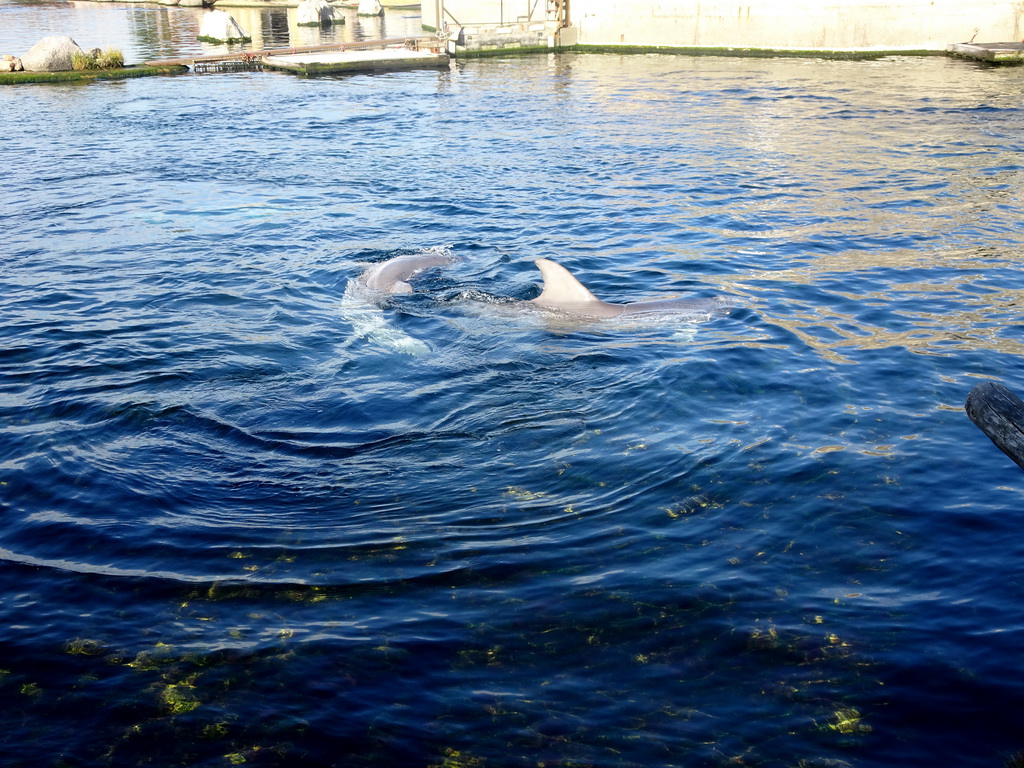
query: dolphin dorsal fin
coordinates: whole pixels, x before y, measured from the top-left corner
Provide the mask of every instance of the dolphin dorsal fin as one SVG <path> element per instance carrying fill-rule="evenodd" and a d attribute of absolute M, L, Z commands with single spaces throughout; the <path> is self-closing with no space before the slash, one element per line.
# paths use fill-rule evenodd
<path fill-rule="evenodd" d="M 599 304 L 604 304 L 597 298 L 564 267 L 557 263 L 548 259 L 541 258 L 534 262 L 541 272 L 544 282 L 542 294 L 531 301 L 539 305 L 554 308 L 559 308 L 567 306 L 580 306 L 592 303 Z"/>

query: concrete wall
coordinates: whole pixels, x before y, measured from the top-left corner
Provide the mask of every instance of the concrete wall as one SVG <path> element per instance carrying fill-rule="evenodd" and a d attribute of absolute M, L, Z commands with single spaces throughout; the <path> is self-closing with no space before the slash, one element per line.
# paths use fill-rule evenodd
<path fill-rule="evenodd" d="M 1024 37 L 1024 0 L 761 0 L 570 0 L 570 21 L 577 30 L 579 44 L 718 48 L 722 47 L 828 51 L 917 50 L 944 51 L 947 44 L 974 39 L 978 42 L 1019 41 Z M 449 24 L 452 16 L 465 23 L 512 21 L 528 12 L 529 0 L 443 0 Z M 425 25 L 429 5 L 433 0 L 423 0 Z M 539 0 L 536 12 L 541 13 L 546 2 Z"/>
<path fill-rule="evenodd" d="M 578 27 L 580 43 L 714 47 L 720 46 L 789 49 L 852 50 L 944 50 L 947 43 L 968 41 L 977 34 L 977 41 L 1020 40 L 1024 2 L 973 0 L 826 0 L 817 3 L 804 0 L 707 0 L 697 1 L 665 0 L 573 0 L 571 21 Z"/>

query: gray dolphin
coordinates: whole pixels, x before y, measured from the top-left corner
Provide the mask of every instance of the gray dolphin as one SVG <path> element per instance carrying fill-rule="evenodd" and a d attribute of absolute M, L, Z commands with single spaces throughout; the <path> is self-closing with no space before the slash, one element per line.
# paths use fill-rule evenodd
<path fill-rule="evenodd" d="M 534 262 L 541 272 L 544 283 L 541 295 L 530 302 L 545 309 L 572 315 L 595 318 L 607 318 L 646 313 L 723 314 L 732 306 L 729 301 L 719 298 L 700 298 L 645 301 L 623 304 L 610 303 L 598 299 L 563 266 L 548 259 L 541 258 Z"/>
<path fill-rule="evenodd" d="M 407 281 L 417 274 L 429 268 L 449 263 L 454 260 L 451 255 L 442 251 L 426 251 L 396 257 L 370 267 L 361 277 L 362 282 L 370 289 L 384 293 L 397 294 L 409 294 L 413 292 L 412 287 Z"/>

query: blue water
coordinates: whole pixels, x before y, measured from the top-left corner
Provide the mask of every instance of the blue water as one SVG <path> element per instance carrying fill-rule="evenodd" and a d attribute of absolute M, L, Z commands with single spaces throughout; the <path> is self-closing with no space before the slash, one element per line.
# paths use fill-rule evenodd
<path fill-rule="evenodd" d="M 0 431 L 0 761 L 6 766 L 769 766 L 776 768 L 999 766 L 1023 746 L 1021 475 L 967 418 L 961 405 L 972 386 L 992 378 L 1024 392 L 1023 127 L 1020 72 L 936 58 L 847 62 L 568 54 L 455 62 L 449 70 L 310 79 L 260 72 L 0 88 Z M 556 258 L 606 301 L 723 295 L 738 305 L 723 317 L 561 323 L 515 304 L 538 294 L 537 257 Z M 369 263 L 427 249 L 449 250 L 457 262 L 415 278 L 418 294 L 360 304 L 348 290 Z M 56 6 L 0 5 L 0 17 L 47 19 Z M 137 14 L 144 9 L 76 4 L 72 13 Z M 122 47 L 149 56 L 129 34 Z"/>

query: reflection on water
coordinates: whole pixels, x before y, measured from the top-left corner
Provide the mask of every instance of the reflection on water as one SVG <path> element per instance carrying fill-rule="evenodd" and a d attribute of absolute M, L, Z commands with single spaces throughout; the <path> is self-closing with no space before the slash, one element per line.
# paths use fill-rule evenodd
<path fill-rule="evenodd" d="M 742 77 L 733 77 L 734 64 L 708 59 L 686 63 L 698 85 L 711 76 L 726 83 L 721 91 L 692 93 L 702 108 L 679 112 L 672 123 L 651 120 L 680 98 L 675 92 L 624 78 L 605 84 L 585 107 L 596 124 L 647 116 L 643 136 L 622 136 L 621 151 L 640 151 L 644 142 L 655 141 L 666 155 L 650 160 L 649 176 L 656 178 L 673 158 L 714 155 L 716 174 L 662 194 L 642 174 L 619 175 L 612 166 L 591 190 L 610 199 L 626 188 L 633 192 L 631 241 L 615 244 L 642 254 L 666 223 L 681 230 L 678 254 L 699 259 L 702 249 L 727 240 L 737 252 L 736 261 L 752 268 L 741 276 L 715 277 L 727 290 L 744 295 L 766 319 L 792 333 L 829 360 L 850 363 L 849 351 L 899 347 L 935 355 L 982 347 L 1016 355 L 1024 351 L 1024 336 L 1014 318 L 1020 307 L 1024 281 L 1004 270 L 1024 256 L 1019 227 L 1024 211 L 1018 192 L 1024 185 L 1020 135 L 1004 115 L 1019 108 L 1020 97 L 1006 89 L 1007 71 L 976 70 L 960 61 L 933 61 L 928 67 L 901 66 L 898 83 L 887 82 L 893 63 L 780 61 L 767 66 L 751 62 Z M 960 88 L 968 78 L 977 92 L 977 103 L 964 104 Z M 690 87 L 683 70 L 667 70 L 658 77 L 678 79 L 682 88 Z M 837 152 L 844 156 L 841 169 L 836 168 Z"/>
<path fill-rule="evenodd" d="M 251 43 L 233 46 L 200 43 L 197 39 L 204 9 L 78 0 L 39 3 L 26 0 L 0 0 L 0 53 L 22 54 L 42 37 L 49 35 L 69 35 L 82 47 L 121 48 L 128 64 L 151 60 L 267 48 L 294 47 L 394 37 L 423 35 L 418 7 L 386 8 L 382 17 L 358 17 L 355 8 L 341 8 L 346 23 L 320 27 L 299 27 L 295 7 L 224 7 L 252 37 Z"/>
<path fill-rule="evenodd" d="M 129 27 L 129 39 L 138 57 L 136 61 L 169 58 L 181 55 L 180 51 L 191 52 L 199 50 L 197 38 L 199 32 L 202 9 L 188 8 L 162 8 L 132 6 L 122 9 Z M 94 2 L 76 2 L 75 5 L 84 7 L 83 13 L 93 13 Z"/>
<path fill-rule="evenodd" d="M 920 251 L 895 251 L 872 259 L 869 266 L 857 252 L 819 256 L 812 265 L 750 274 L 740 282 L 728 281 L 731 288 L 761 302 L 763 315 L 793 333 L 828 360 L 852 363 L 849 351 L 900 347 L 927 354 L 950 354 L 955 351 L 983 348 L 1015 355 L 1024 355 L 1024 334 L 1018 320 L 1024 304 L 1024 283 L 1007 285 L 1002 270 L 1014 263 L 1004 255 L 988 258 L 983 248 L 941 255 L 935 260 L 922 259 Z M 780 300 L 780 293 L 792 293 L 793 285 L 806 285 L 805 299 Z M 994 279 L 980 263 L 1001 271 Z"/>

